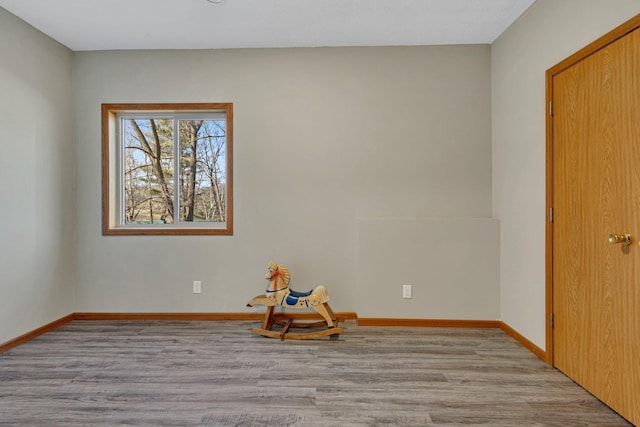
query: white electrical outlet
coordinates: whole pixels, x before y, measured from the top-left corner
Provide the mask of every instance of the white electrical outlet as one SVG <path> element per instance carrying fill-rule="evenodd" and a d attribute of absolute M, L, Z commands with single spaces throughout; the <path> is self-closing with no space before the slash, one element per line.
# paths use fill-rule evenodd
<path fill-rule="evenodd" d="M 407 299 L 411 299 L 412 297 L 412 285 L 403 285 L 403 298 Z"/>
<path fill-rule="evenodd" d="M 196 294 L 200 294 L 202 290 L 201 283 L 201 281 L 193 281 L 193 293 Z"/>

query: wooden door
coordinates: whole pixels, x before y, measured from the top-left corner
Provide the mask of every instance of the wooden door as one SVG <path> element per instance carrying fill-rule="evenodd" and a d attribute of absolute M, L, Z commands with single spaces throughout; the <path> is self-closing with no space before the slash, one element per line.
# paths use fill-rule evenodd
<path fill-rule="evenodd" d="M 634 424 L 640 425 L 640 101 L 640 30 L 633 30 L 558 72 L 552 73 L 553 203 L 552 249 L 553 317 L 553 359 L 556 367 Z M 609 242 L 610 234 L 632 234 L 631 244 Z"/>

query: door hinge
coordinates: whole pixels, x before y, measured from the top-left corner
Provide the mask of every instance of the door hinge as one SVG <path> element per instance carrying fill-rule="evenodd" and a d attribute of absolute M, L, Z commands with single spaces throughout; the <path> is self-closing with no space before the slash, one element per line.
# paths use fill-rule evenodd
<path fill-rule="evenodd" d="M 549 104 L 549 113 L 552 118 L 554 116 L 553 101 L 550 101 Z"/>
<path fill-rule="evenodd" d="M 549 211 L 549 220 L 552 224 L 554 221 L 554 215 L 553 208 L 550 208 Z"/>
<path fill-rule="evenodd" d="M 549 320 L 551 329 L 552 328 L 554 328 L 554 313 L 552 313 L 554 312 L 550 313 L 550 318 Z"/>

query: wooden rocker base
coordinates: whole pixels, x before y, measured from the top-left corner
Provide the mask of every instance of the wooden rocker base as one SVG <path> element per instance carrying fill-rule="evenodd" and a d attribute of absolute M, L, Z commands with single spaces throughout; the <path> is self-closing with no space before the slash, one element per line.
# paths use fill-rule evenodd
<path fill-rule="evenodd" d="M 315 339 L 328 336 L 332 339 L 337 339 L 339 335 L 343 333 L 343 329 L 338 326 L 338 322 L 331 308 L 325 302 L 324 307 L 326 311 L 330 316 L 331 325 L 326 319 L 314 322 L 295 322 L 296 318 L 295 314 L 283 313 L 274 313 L 274 305 L 268 305 L 261 328 L 255 328 L 251 330 L 252 334 L 273 338 L 298 340 Z M 318 328 L 320 327 L 327 327 L 327 329 L 316 331 L 293 333 L 289 329 L 301 329 Z M 271 330 L 275 326 L 280 326 L 281 330 Z M 253 303 L 258 297 L 252 301 Z M 253 304 L 247 304 L 252 306 Z"/>

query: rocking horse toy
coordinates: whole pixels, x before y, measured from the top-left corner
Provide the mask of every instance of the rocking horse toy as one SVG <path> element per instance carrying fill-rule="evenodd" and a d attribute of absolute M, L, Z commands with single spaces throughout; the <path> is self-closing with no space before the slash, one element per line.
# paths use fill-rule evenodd
<path fill-rule="evenodd" d="M 266 314 L 262 323 L 262 328 L 252 328 L 252 333 L 268 337 L 284 339 L 310 339 L 328 336 L 334 338 L 343 333 L 343 329 L 339 327 L 335 315 L 328 304 L 329 296 L 325 287 L 320 285 L 308 292 L 297 292 L 289 288 L 289 284 L 291 277 L 287 268 L 283 265 L 272 262 L 268 268 L 268 272 L 264 278 L 270 281 L 265 294 L 256 296 L 246 306 L 263 305 L 267 306 Z M 286 313 L 274 313 L 275 306 L 299 309 L 312 308 L 325 320 L 317 322 L 306 322 L 300 323 L 294 322 L 295 317 Z M 303 333 L 292 333 L 288 332 L 290 328 L 316 328 L 324 326 L 328 329 Z M 276 331 L 270 330 L 275 325 L 281 326 L 282 330 Z"/>

